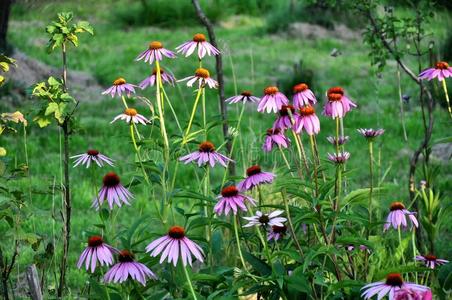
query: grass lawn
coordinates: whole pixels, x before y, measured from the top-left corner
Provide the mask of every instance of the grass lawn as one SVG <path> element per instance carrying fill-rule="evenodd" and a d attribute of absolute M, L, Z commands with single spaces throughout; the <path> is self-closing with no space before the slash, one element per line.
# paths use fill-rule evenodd
<path fill-rule="evenodd" d="M 262 18 L 242 16 L 240 22 L 227 22 L 228 26 L 216 27 L 216 33 L 224 56 L 225 90 L 227 97 L 246 89 L 254 91 L 260 97 L 265 86 L 279 82 L 290 76 L 294 64 L 303 59 L 303 66 L 315 72 L 312 88 L 320 102 L 316 109 L 319 115 L 324 102 L 324 92 L 331 86 L 343 86 L 359 107 L 345 118 L 345 133 L 351 137 L 346 147 L 351 154 L 347 168 L 352 170 L 353 182 L 351 188 L 368 185 L 368 163 L 367 142 L 357 133 L 356 128 L 384 128 L 386 132 L 376 143 L 380 180 L 385 173 L 384 184 L 388 188 L 378 204 L 384 214 L 389 203 L 395 200 L 407 201 L 408 193 L 407 179 L 409 158 L 423 136 L 417 88 L 402 73 L 402 91 L 412 97 L 410 103 L 405 105 L 408 142 L 404 141 L 401 128 L 395 64 L 390 63 L 379 78 L 369 64 L 368 50 L 359 38 L 346 41 L 331 37 L 316 39 L 301 39 L 282 34 L 266 35 Z M 63 1 L 37 6 L 32 10 L 15 9 L 10 22 L 9 41 L 22 52 L 55 67 L 61 66 L 58 53 L 49 55 L 44 50 L 47 40 L 44 27 L 60 10 L 72 10 L 77 17 L 90 21 L 95 30 L 95 37 L 84 35 L 77 49 L 71 48 L 68 55 L 69 70 L 79 70 L 92 73 L 105 88 L 117 77 L 125 77 L 128 82 L 138 83 L 150 73 L 149 65 L 133 60 L 152 40 L 161 40 L 167 48 L 172 49 L 204 29 L 200 27 L 181 28 L 123 27 L 115 23 L 111 11 L 112 1 L 86 5 Z M 121 123 L 110 124 L 111 119 L 122 111 L 120 100 L 101 95 L 100 89 L 98 94 L 80 98 L 80 117 L 81 131 L 71 138 L 72 155 L 84 152 L 89 148 L 97 148 L 116 160 L 116 170 L 126 182 L 130 180 L 135 167 L 132 163 L 134 156 L 126 127 Z M 95 170 L 95 175 L 82 168 L 75 168 L 71 174 L 73 189 L 73 224 L 69 278 L 72 283 L 87 279 L 85 273 L 73 267 L 89 232 L 98 230 L 94 225 L 100 223 L 100 218 L 90 207 L 94 191 L 92 185 L 93 177 L 99 185 L 103 170 Z M 58 131 L 52 128 L 40 129 L 34 125 L 29 128 L 28 143 L 32 181 L 39 191 L 48 191 L 57 186 L 60 179 Z M 240 131 L 240 139 L 245 153 L 235 153 L 239 172 L 256 161 L 270 169 L 274 166 L 273 158 L 281 159 L 278 153 L 264 155 L 261 151 L 264 131 L 275 121 L 272 115 L 257 113 L 255 105 L 248 105 Z M 28 221 L 28 226 L 49 242 L 53 236 L 60 236 L 60 219 L 58 210 L 62 202 L 57 191 L 54 198 L 51 194 L 34 194 L 32 206 L 35 212 Z M 160 190 L 140 191 L 140 187 L 133 187 L 133 192 L 138 196 L 132 206 L 123 208 L 116 219 L 117 231 L 126 228 L 140 216 L 147 216 L 153 207 L 147 198 L 154 193 L 158 200 Z M 180 82 L 177 87 L 166 89 L 182 123 L 186 125 L 194 98 L 193 91 Z M 178 79 L 191 75 L 198 64 L 194 57 L 179 59 L 163 61 L 163 67 L 173 72 Z M 326 140 L 327 136 L 334 135 L 335 122 L 320 115 L 321 131 L 317 138 L 322 157 L 335 150 Z M 435 126 L 432 141 L 442 138 L 451 129 L 447 111 L 438 106 L 435 112 Z M 449 15 L 441 13 L 434 17 L 431 29 L 439 40 L 445 36 L 445 30 L 452 25 L 452 20 Z M 452 185 L 451 164 L 435 160 L 440 167 L 438 190 L 445 192 Z M 184 167 L 176 182 L 178 187 L 199 190 L 193 183 L 194 167 Z M 215 91 L 208 91 L 207 96 L 207 111 L 210 121 L 218 120 L 218 101 Z M 438 243 L 439 253 L 452 258 L 450 227 Z M 159 131 L 148 126 L 140 129 L 144 136 L 159 138 Z M 169 109 L 167 115 L 169 133 L 179 134 Z M 218 146 L 223 138 L 219 127 L 215 127 L 210 136 Z M 233 106 L 228 106 L 230 124 L 235 124 L 239 110 Z M 21 255 L 19 266 L 23 268 L 32 259 L 33 251 L 29 249 L 27 255 Z M 152 232 L 161 232 L 155 225 L 155 219 L 143 218 L 143 226 L 149 226 Z M 224 172 L 218 168 L 213 175 L 212 183 L 219 185 Z M 154 92 L 148 89 L 139 93 L 154 101 Z M 214 59 L 208 58 L 205 65 L 214 73 Z M 18 144 L 17 159 L 23 161 L 23 146 Z M 343 54 L 334 58 L 330 54 L 335 47 Z M 135 105 L 144 111 L 145 106 L 135 99 Z M 56 210 L 54 220 L 48 217 L 52 208 Z M 309 154 L 309 139 L 305 136 L 305 147 Z M 416 70 L 413 59 L 410 66 Z M 24 106 L 29 107 L 28 99 Z M 420 173 L 417 180 L 423 179 Z"/>

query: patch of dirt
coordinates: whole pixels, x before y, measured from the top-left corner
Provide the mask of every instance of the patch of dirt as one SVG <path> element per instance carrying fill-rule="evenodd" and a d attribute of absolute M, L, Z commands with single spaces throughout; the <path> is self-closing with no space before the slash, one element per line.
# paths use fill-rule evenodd
<path fill-rule="evenodd" d="M 361 32 L 353 30 L 342 24 L 336 24 L 333 30 L 328 29 L 319 25 L 311 24 L 309 23 L 297 22 L 293 23 L 289 26 L 288 33 L 289 35 L 296 38 L 322 39 L 334 38 L 347 41 L 352 40 L 356 40 L 361 38 Z"/>
<path fill-rule="evenodd" d="M 50 76 L 61 77 L 61 69 L 56 68 L 47 65 L 26 55 L 25 53 L 15 50 L 12 57 L 17 60 L 17 67 L 11 68 L 7 76 L 8 79 L 13 81 L 16 86 L 29 87 L 39 82 L 45 81 Z M 103 89 L 98 83 L 96 79 L 90 74 L 85 72 L 68 70 L 68 84 L 69 92 L 77 99 L 81 101 L 86 99 L 93 100 L 100 99 L 100 95 Z"/>
<path fill-rule="evenodd" d="M 440 143 L 433 146 L 431 156 L 441 161 L 446 162 L 450 161 L 452 158 L 452 143 Z"/>

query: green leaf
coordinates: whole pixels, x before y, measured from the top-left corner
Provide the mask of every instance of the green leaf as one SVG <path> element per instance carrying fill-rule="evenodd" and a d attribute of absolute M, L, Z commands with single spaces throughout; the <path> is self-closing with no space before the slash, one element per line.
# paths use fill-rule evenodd
<path fill-rule="evenodd" d="M 47 116 L 52 114 L 56 112 L 57 111 L 59 111 L 59 107 L 58 103 L 54 102 L 50 102 L 52 103 L 49 103 L 45 111 L 45 115 Z"/>
<path fill-rule="evenodd" d="M 300 266 L 293 271 L 290 276 L 288 274 L 286 277 L 287 284 L 289 290 L 292 290 L 304 293 L 309 294 L 311 293 L 311 289 L 309 283 L 304 274 L 303 268 Z"/>
<path fill-rule="evenodd" d="M 271 274 L 272 270 L 270 266 L 266 263 L 257 257 L 246 251 L 245 252 L 244 250 L 243 255 L 246 261 L 258 272 L 263 276 L 267 276 Z"/>
<path fill-rule="evenodd" d="M 450 263 L 447 264 L 441 267 L 438 273 L 438 280 L 442 289 L 446 290 L 444 291 L 448 291 L 452 290 L 452 264 Z"/>
<path fill-rule="evenodd" d="M 382 279 L 386 277 L 389 273 L 398 273 L 402 274 L 405 273 L 424 272 L 430 272 L 434 270 L 424 267 L 415 266 L 411 265 L 413 266 L 400 266 L 389 268 L 382 270 L 379 271 L 375 276 L 376 279 Z"/>

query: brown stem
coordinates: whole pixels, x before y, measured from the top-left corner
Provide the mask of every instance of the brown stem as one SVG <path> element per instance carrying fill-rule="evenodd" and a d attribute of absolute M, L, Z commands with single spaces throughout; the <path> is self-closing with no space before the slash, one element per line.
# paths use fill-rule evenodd
<path fill-rule="evenodd" d="M 215 56 L 216 62 L 216 66 L 217 80 L 219 85 L 218 90 L 219 99 L 219 103 L 222 120 L 222 125 L 223 135 L 225 140 L 227 139 L 228 133 L 227 112 L 225 104 L 224 83 L 223 68 L 222 55 L 221 53 Z M 215 48 L 219 49 L 217 42 L 213 25 L 203 11 L 198 0 L 192 0 L 192 3 L 195 9 L 197 16 L 200 21 L 204 26 L 208 33 L 210 42 Z M 236 175 L 235 174 L 235 169 L 234 164 L 228 164 L 229 171 L 232 176 Z M 226 144 L 227 153 L 230 153 L 232 146 L 230 138 Z"/>

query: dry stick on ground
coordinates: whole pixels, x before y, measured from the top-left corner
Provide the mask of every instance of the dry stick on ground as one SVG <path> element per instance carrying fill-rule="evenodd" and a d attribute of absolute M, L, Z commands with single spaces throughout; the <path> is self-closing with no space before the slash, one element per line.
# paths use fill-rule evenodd
<path fill-rule="evenodd" d="M 219 85 L 218 89 L 219 95 L 219 102 L 222 119 L 222 126 L 223 134 L 226 141 L 228 135 L 227 112 L 225 104 L 224 83 L 222 56 L 222 52 L 219 55 L 215 56 L 216 61 L 216 65 L 217 79 Z M 195 9 L 197 16 L 202 24 L 204 25 L 208 33 L 209 38 L 210 42 L 215 48 L 219 49 L 216 39 L 215 33 L 211 22 L 205 14 L 202 9 L 200 5 L 198 0 L 192 0 L 192 3 Z M 228 166 L 230 175 L 235 175 L 235 167 L 233 163 L 229 163 Z M 226 145 L 227 153 L 231 153 L 231 141 L 232 140 L 228 139 Z"/>
<path fill-rule="evenodd" d="M 383 45 L 396 62 L 413 81 L 419 86 L 421 107 L 424 109 L 424 94 L 427 96 L 428 124 L 424 133 L 424 138 L 413 154 L 410 160 L 409 177 L 408 184 L 410 200 L 413 204 L 416 211 L 418 210 L 417 203 L 413 201 L 415 197 L 415 174 L 419 158 L 423 150 L 427 149 L 431 138 L 434 124 L 433 111 L 433 106 L 434 100 L 428 88 L 424 86 L 422 82 L 414 72 L 406 66 L 385 38 L 384 34 L 377 24 L 370 10 L 366 10 L 365 14 L 370 22 L 373 32 L 381 41 Z M 416 231 L 417 239 L 418 248 L 422 248 L 422 237 L 419 230 Z M 420 57 L 419 44 L 417 48 L 418 54 L 418 58 L 420 61 Z M 420 34 L 418 31 L 418 42 L 420 42 Z"/>

